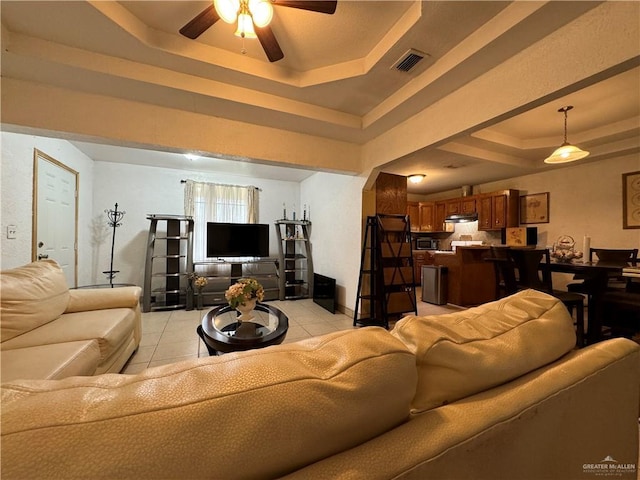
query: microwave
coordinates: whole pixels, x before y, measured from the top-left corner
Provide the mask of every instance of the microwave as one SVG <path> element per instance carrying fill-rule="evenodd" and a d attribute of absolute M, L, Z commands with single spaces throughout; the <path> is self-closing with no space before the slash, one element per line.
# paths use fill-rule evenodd
<path fill-rule="evenodd" d="M 437 250 L 439 241 L 426 237 L 418 237 L 416 240 L 416 250 Z"/>

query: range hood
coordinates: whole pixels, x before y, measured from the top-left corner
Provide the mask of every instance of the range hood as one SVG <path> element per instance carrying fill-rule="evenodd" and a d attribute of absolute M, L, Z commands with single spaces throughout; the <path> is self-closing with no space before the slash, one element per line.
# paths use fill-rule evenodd
<path fill-rule="evenodd" d="M 445 220 L 446 223 L 464 223 L 476 221 L 478 220 L 478 213 L 470 213 L 468 214 L 453 214 L 446 217 Z"/>

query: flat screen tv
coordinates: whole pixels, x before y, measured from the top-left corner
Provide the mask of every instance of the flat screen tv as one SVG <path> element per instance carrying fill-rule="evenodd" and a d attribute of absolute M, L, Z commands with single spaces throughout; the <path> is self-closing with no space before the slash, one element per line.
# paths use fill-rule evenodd
<path fill-rule="evenodd" d="M 207 234 L 206 251 L 207 257 L 269 257 L 269 225 L 265 224 L 249 224 L 229 223 L 207 222 Z"/>

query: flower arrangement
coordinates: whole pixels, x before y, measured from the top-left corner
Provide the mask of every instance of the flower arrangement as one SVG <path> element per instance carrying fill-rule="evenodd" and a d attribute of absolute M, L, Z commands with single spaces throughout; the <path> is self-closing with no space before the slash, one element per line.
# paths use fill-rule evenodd
<path fill-rule="evenodd" d="M 264 300 L 264 288 L 258 281 L 252 278 L 241 278 L 234 284 L 227 289 L 225 293 L 225 297 L 232 308 L 236 308 L 240 305 L 244 305 L 248 301 L 255 297 L 259 301 Z"/>
<path fill-rule="evenodd" d="M 188 279 L 189 283 L 191 286 L 195 286 L 198 290 L 200 290 L 209 283 L 206 277 L 200 276 L 195 273 L 196 272 L 193 272 L 188 275 Z"/>
<path fill-rule="evenodd" d="M 208 281 L 206 277 L 198 276 L 197 275 L 194 281 L 194 284 L 199 290 L 203 288 L 203 287 L 207 285 Z"/>

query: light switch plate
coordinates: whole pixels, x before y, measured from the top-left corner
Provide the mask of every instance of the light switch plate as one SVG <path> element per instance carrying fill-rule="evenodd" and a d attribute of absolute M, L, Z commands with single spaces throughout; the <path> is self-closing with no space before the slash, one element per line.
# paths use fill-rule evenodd
<path fill-rule="evenodd" d="M 16 239 L 17 235 L 17 226 L 15 225 L 8 225 L 7 228 L 7 239 Z"/>

